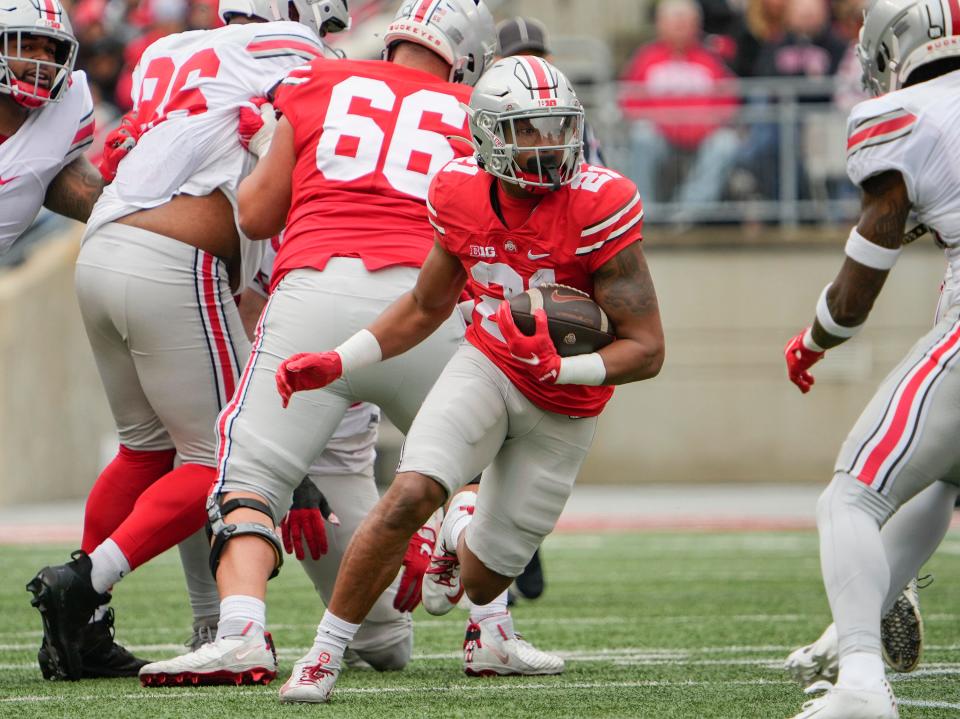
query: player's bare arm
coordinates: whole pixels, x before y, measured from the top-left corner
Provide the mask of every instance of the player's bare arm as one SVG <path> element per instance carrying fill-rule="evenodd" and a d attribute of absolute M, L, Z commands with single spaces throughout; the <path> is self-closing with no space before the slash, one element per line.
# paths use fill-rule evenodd
<path fill-rule="evenodd" d="M 640 243 L 636 242 L 621 250 L 594 273 L 594 298 L 608 316 L 616 330 L 617 340 L 599 351 L 606 368 L 605 384 L 617 385 L 652 378 L 658 374 L 664 359 L 664 338 L 655 288 Z"/>
<path fill-rule="evenodd" d="M 43 205 L 52 211 L 81 222 L 87 222 L 94 206 L 103 191 L 104 183 L 99 171 L 85 158 L 82 154 L 71 162 L 60 171 L 48 187 Z"/>
<path fill-rule="evenodd" d="M 291 180 L 296 162 L 293 127 L 284 117 L 278 123 L 269 150 L 259 161 L 253 172 L 241 182 L 238 193 L 239 223 L 244 234 L 251 239 L 258 240 L 268 239 L 280 233 L 285 225 L 291 201 Z"/>
<path fill-rule="evenodd" d="M 420 271 L 416 285 L 390 305 L 368 328 L 377 339 L 381 348 L 383 359 L 402 354 L 427 338 L 450 316 L 458 302 L 466 282 L 466 274 L 459 259 L 435 242 Z"/>
<path fill-rule="evenodd" d="M 863 183 L 862 211 L 857 230 L 863 238 L 887 250 L 897 250 L 901 247 L 907 218 L 911 205 L 901 173 L 891 171 L 874 176 Z M 853 328 L 862 325 L 866 320 L 889 272 L 864 265 L 848 256 L 827 293 L 826 300 L 831 316 L 839 326 Z M 812 339 L 824 350 L 840 344 L 848 338 L 831 334 L 817 319 L 812 328 Z"/>

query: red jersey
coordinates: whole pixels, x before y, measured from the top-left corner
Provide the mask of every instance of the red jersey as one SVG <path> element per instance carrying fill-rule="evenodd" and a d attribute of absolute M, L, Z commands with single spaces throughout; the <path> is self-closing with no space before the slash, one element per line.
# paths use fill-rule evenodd
<path fill-rule="evenodd" d="M 473 320 L 465 337 L 496 364 L 529 400 L 542 409 L 571 416 L 597 416 L 613 394 L 613 386 L 553 385 L 541 383 L 531 376 L 526 365 L 512 357 L 493 318 L 500 302 L 541 284 L 559 282 L 593 295 L 593 274 L 622 249 L 641 240 L 643 208 L 634 182 L 607 168 L 585 165 L 576 181 L 544 196 L 523 224 L 513 230 L 505 227 L 492 206 L 495 177 L 479 169 L 473 157 L 451 161 L 432 181 L 427 208 L 441 246 L 461 260 L 468 276 L 468 289 L 475 301 Z"/>
<path fill-rule="evenodd" d="M 466 113 L 460 102 L 467 103 L 472 88 L 444 81 L 421 71 L 382 61 L 320 60 L 292 71 L 278 89 L 276 104 L 293 127 L 297 160 L 293 174 L 291 206 L 272 281 L 274 287 L 287 272 L 300 268 L 323 269 L 331 256 L 359 257 L 370 272 L 397 265 L 421 267 L 434 241 L 424 207 L 431 179 L 448 161 L 471 152 Z M 467 142 L 450 141 L 447 136 L 463 137 Z"/>

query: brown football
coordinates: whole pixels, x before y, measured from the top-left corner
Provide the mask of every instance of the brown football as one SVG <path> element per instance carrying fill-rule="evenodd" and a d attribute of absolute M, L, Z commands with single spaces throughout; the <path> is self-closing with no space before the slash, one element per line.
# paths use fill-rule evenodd
<path fill-rule="evenodd" d="M 586 293 L 574 288 L 558 284 L 544 284 L 529 290 L 510 299 L 511 312 L 516 325 L 524 334 L 531 335 L 535 332 L 534 310 L 541 308 L 546 311 L 550 336 L 560 356 L 565 357 L 593 352 L 611 343 L 615 338 L 611 324 L 605 313 Z"/>

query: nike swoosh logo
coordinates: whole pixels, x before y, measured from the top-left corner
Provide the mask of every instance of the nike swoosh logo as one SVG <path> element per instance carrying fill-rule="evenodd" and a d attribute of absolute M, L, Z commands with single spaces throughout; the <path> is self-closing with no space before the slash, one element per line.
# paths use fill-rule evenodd
<path fill-rule="evenodd" d="M 7 184 L 19 178 L 21 176 L 15 176 L 5 179 L 1 177 L 0 178 L 0 186 Z"/>
<path fill-rule="evenodd" d="M 464 588 L 462 584 L 459 589 L 454 595 L 445 594 L 444 595 L 450 604 L 454 605 L 458 604 L 464 593 Z"/>
<path fill-rule="evenodd" d="M 536 354 L 531 354 L 530 358 L 519 357 L 521 356 L 512 355 L 515 359 L 519 361 L 532 366 L 536 366 L 540 364 L 540 361 Z"/>
<path fill-rule="evenodd" d="M 253 647 L 245 651 L 238 651 L 236 654 L 236 658 L 239 660 L 243 660 L 254 652 L 257 651 L 258 647 Z"/>
<path fill-rule="evenodd" d="M 433 552 L 433 548 L 427 543 L 422 543 L 420 546 L 419 553 L 423 554 L 431 558 Z"/>
<path fill-rule="evenodd" d="M 551 254 L 549 252 L 540 254 L 537 254 L 529 250 L 527 254 L 529 260 L 537 260 L 545 258 Z"/>
<path fill-rule="evenodd" d="M 497 659 L 504 665 L 509 664 L 510 660 L 508 654 L 502 653 L 492 645 L 488 644 L 488 647 Z"/>

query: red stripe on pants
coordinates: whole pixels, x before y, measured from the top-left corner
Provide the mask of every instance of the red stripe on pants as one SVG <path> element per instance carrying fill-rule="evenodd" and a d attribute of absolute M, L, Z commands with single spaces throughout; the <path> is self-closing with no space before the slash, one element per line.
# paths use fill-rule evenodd
<path fill-rule="evenodd" d="M 894 417 L 884 436 L 869 455 L 859 475 L 858 479 L 866 484 L 872 484 L 881 466 L 894 450 L 904 433 L 912 406 L 923 383 L 939 365 L 940 360 L 960 343 L 960 327 L 955 327 L 953 332 L 914 372 L 903 392 L 895 410 Z"/>
<path fill-rule="evenodd" d="M 219 368 L 223 383 L 223 403 L 228 402 L 233 395 L 236 387 L 236 377 L 231 360 L 231 351 L 224 329 L 224 323 L 219 310 L 217 281 L 212 272 L 214 256 L 204 253 L 202 274 L 203 288 L 203 299 L 208 317 L 211 335 Z"/>

